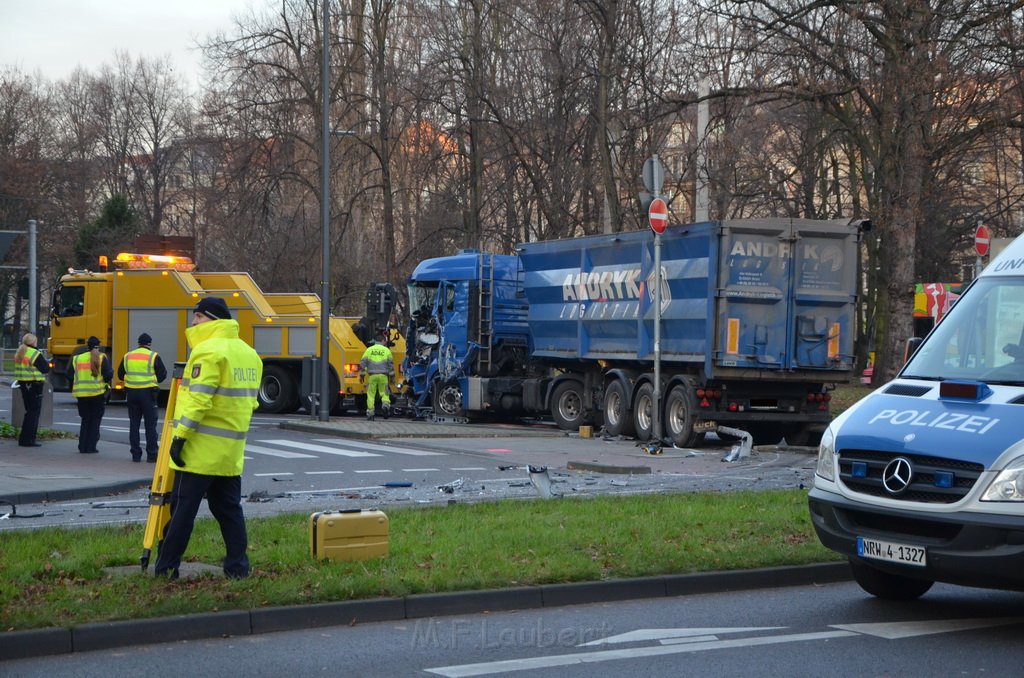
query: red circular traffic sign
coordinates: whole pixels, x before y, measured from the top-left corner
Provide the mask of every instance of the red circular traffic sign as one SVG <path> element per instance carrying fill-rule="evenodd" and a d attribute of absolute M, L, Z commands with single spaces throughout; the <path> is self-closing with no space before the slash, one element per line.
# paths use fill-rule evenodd
<path fill-rule="evenodd" d="M 984 256 L 988 253 L 990 244 L 990 233 L 988 228 L 983 224 L 978 224 L 975 235 L 975 245 L 978 256 Z"/>
<path fill-rule="evenodd" d="M 662 198 L 655 198 L 650 205 L 648 214 L 650 226 L 655 233 L 659 234 L 663 233 L 668 223 L 667 204 Z"/>

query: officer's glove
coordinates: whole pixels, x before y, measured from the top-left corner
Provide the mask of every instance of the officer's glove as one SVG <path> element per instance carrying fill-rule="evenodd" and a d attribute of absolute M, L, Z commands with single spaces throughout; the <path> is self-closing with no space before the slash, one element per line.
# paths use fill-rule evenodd
<path fill-rule="evenodd" d="M 185 467 L 186 465 L 183 459 L 182 454 L 183 449 L 186 442 L 186 438 L 174 437 L 170 447 L 170 457 L 178 467 Z"/>

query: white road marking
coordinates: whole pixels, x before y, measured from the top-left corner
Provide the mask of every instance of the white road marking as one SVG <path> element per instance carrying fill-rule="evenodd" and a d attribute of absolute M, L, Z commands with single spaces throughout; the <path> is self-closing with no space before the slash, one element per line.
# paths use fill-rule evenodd
<path fill-rule="evenodd" d="M 341 446 L 358 446 L 358 448 L 414 456 L 445 456 L 444 452 L 429 451 L 405 447 L 360 442 L 340 441 L 336 439 L 316 439 L 315 442 L 324 443 Z"/>
<path fill-rule="evenodd" d="M 289 440 L 263 440 L 261 442 L 279 445 L 328 454 L 350 457 L 378 457 L 382 455 L 367 452 L 351 450 L 345 450 L 329 447 L 322 445 L 317 445 Z"/>
<path fill-rule="evenodd" d="M 761 646 L 792 642 L 803 642 L 866 635 L 895 640 L 910 637 L 1024 623 L 1023 617 L 996 617 L 990 618 L 846 624 L 830 626 L 839 630 L 721 640 L 710 634 L 716 634 L 779 629 L 783 627 L 664 629 L 643 629 L 582 644 L 586 646 L 653 640 L 659 641 L 660 645 L 633 648 L 587 652 L 460 665 L 425 669 L 429 673 L 451 677 L 476 676 L 515 671 L 533 670 L 617 660 L 659 656 L 711 650 Z"/>
<path fill-rule="evenodd" d="M 264 455 L 287 459 L 312 458 L 318 458 L 314 455 L 312 455 L 282 450 L 278 450 L 247 443 L 244 451 Z"/>
<path fill-rule="evenodd" d="M 928 620 L 909 622 L 865 623 L 837 625 L 830 625 L 835 628 L 888 639 L 898 639 L 916 636 L 976 629 L 997 626 L 1013 625 L 1024 622 L 1024 618 L 1018 617 L 997 617 L 993 618 L 958 619 L 948 620 Z"/>
<path fill-rule="evenodd" d="M 577 665 L 615 660 L 669 655 L 708 650 L 734 648 L 855 636 L 854 632 L 832 631 L 725 640 L 624 649 L 599 651 L 471 664 L 423 669 L 427 672 L 449 677 L 478 676 L 512 671 L 535 670 L 563 666 Z"/>
<path fill-rule="evenodd" d="M 324 475 L 339 474 L 343 474 L 345 471 L 307 471 L 303 473 L 306 475 Z"/>
<path fill-rule="evenodd" d="M 405 472 L 436 472 L 441 470 L 436 468 L 403 468 L 402 471 Z"/>
<path fill-rule="evenodd" d="M 611 636 L 580 644 L 579 647 L 584 647 L 643 641 L 674 639 L 681 639 L 695 636 L 718 635 L 729 633 L 748 633 L 760 631 L 779 630 L 786 627 L 713 627 L 711 628 L 679 628 L 657 629 L 640 629 L 622 634 Z"/>
<path fill-rule="evenodd" d="M 452 467 L 448 470 L 455 471 L 480 471 L 487 470 L 483 467 Z"/>
<path fill-rule="evenodd" d="M 386 473 L 392 473 L 391 469 L 372 469 L 370 470 L 355 470 L 354 473 L 361 474 Z"/>
<path fill-rule="evenodd" d="M 256 477 L 283 476 L 291 476 L 295 474 L 288 472 L 281 472 L 279 473 L 260 473 L 252 474 Z"/>

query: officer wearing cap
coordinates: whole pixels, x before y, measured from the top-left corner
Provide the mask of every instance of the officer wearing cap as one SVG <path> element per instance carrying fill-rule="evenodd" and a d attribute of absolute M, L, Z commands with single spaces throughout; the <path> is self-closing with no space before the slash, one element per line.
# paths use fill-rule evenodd
<path fill-rule="evenodd" d="M 67 372 L 67 376 L 72 385 L 72 393 L 76 400 L 81 420 L 78 446 L 80 453 L 98 453 L 97 447 L 100 436 L 100 426 L 105 409 L 107 392 L 114 373 L 107 355 L 100 348 L 100 340 L 94 336 L 89 336 L 86 346 L 77 348 L 70 358 Z"/>
<path fill-rule="evenodd" d="M 40 447 L 40 443 L 36 442 L 36 438 L 41 410 L 44 382 L 49 369 L 48 361 L 37 348 L 38 340 L 35 334 L 26 333 L 14 357 L 14 375 L 23 399 L 24 409 L 18 444 L 23 447 Z"/>
<path fill-rule="evenodd" d="M 157 352 L 151 350 L 152 338 L 145 332 L 139 335 L 137 348 L 125 354 L 118 368 L 118 378 L 124 382 L 129 419 L 129 433 L 130 449 L 133 462 L 140 462 L 142 457 L 140 433 L 140 425 L 144 420 L 146 433 L 146 461 L 154 464 L 157 458 L 159 442 L 157 431 L 159 383 L 166 378 L 167 372 L 162 360 Z"/>
<path fill-rule="evenodd" d="M 209 509 L 219 524 L 226 548 L 223 570 L 228 578 L 243 578 L 249 575 L 250 565 L 247 555 L 247 533 L 241 502 L 241 477 L 246 436 L 252 413 L 258 405 L 257 394 L 262 376 L 262 362 L 258 354 L 239 337 L 239 328 L 224 300 L 217 297 L 205 297 L 194 308 L 192 326 L 185 331 L 191 351 L 176 395 L 173 440 L 170 448 L 171 466 L 176 472 L 171 498 L 171 517 L 159 549 L 155 570 L 157 576 L 176 578 L 182 557 L 190 539 L 195 518 L 205 494 Z"/>

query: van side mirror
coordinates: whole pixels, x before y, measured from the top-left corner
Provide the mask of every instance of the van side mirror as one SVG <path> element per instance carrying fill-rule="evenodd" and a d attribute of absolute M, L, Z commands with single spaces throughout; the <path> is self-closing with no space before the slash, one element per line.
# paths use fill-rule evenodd
<path fill-rule="evenodd" d="M 923 341 L 923 337 L 911 337 L 906 342 L 904 358 L 903 364 L 905 365 L 912 358 L 916 351 Z"/>

